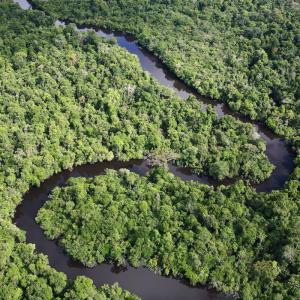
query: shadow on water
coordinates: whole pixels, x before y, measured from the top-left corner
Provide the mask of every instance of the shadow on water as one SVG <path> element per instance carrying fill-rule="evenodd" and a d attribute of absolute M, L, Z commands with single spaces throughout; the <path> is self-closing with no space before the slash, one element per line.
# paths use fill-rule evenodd
<path fill-rule="evenodd" d="M 76 167 L 71 171 L 64 171 L 51 177 L 43 182 L 40 187 L 34 187 L 25 195 L 22 203 L 18 206 L 14 221 L 19 227 L 27 232 L 27 241 L 36 244 L 37 251 L 48 255 L 51 266 L 67 274 L 69 279 L 73 279 L 79 275 L 84 275 L 93 279 L 94 283 L 98 285 L 106 283 L 110 284 L 117 282 L 123 287 L 145 299 L 159 299 L 163 300 L 196 299 L 206 300 L 211 299 L 232 299 L 232 297 L 223 295 L 199 286 L 191 287 L 187 282 L 161 276 L 145 268 L 136 269 L 129 266 L 122 268 L 103 263 L 92 268 L 85 267 L 80 263 L 72 260 L 56 242 L 48 240 L 39 226 L 35 221 L 35 217 L 39 209 L 46 201 L 51 190 L 57 186 L 63 186 L 69 178 L 78 176 L 91 177 L 102 174 L 107 167 L 115 169 L 126 168 L 143 176 L 149 169 L 145 161 L 136 160 L 128 162 L 104 162 Z M 91 27 L 79 26 L 76 30 L 83 31 L 94 29 L 98 35 L 108 39 L 115 38 L 119 46 L 126 48 L 131 53 L 137 55 L 143 69 L 148 72 L 163 85 L 175 91 L 180 98 L 187 99 L 191 94 L 202 102 L 202 110 L 206 109 L 207 105 L 213 105 L 220 117 L 226 114 L 232 115 L 244 122 L 252 123 L 265 142 L 267 147 L 266 152 L 270 161 L 276 167 L 269 179 L 255 186 L 257 191 L 266 192 L 283 187 L 294 167 L 293 160 L 293 155 L 284 141 L 264 126 L 230 110 L 226 104 L 213 101 L 202 97 L 194 90 L 188 87 L 163 65 L 160 60 L 147 50 L 142 48 L 133 36 L 117 32 Z M 205 176 L 200 177 L 192 173 L 190 169 L 170 166 L 170 171 L 184 180 L 193 180 L 212 185 L 218 185 L 215 181 Z M 32 6 L 25 0 L 15 0 L 23 9 L 28 9 Z M 65 21 L 56 21 L 56 26 L 65 25 Z M 229 184 L 232 180 L 222 183 Z"/>

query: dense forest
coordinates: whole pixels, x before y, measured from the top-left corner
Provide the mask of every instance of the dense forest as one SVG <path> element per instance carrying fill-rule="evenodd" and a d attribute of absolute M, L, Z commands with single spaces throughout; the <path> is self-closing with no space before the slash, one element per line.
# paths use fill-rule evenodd
<path fill-rule="evenodd" d="M 221 187 L 217 189 L 191 181 L 184 182 L 162 168 L 154 168 L 144 178 L 125 169 L 118 171 L 108 170 L 105 175 L 91 179 L 79 178 L 70 179 L 66 187 L 53 189 L 50 199 L 39 212 L 37 219 L 49 238 L 59 240 L 69 254 L 86 265 L 91 266 L 104 261 L 110 261 L 122 264 L 127 262 L 136 267 L 144 265 L 162 274 L 187 278 L 192 284 L 201 283 L 225 292 L 239 292 L 244 299 L 289 299 L 300 297 L 298 282 L 300 265 L 294 247 L 300 240 L 300 220 L 294 210 L 295 193 L 288 199 L 287 195 L 281 194 L 279 199 L 274 196 L 262 196 L 241 181 L 229 187 Z M 289 222 L 289 232 L 285 233 L 286 243 L 278 244 L 278 237 L 282 235 L 282 227 L 276 227 L 273 219 L 268 219 L 270 212 L 275 214 L 280 201 L 286 204 L 285 213 L 281 212 L 280 220 L 283 224 Z M 269 229 L 273 228 L 271 236 Z"/>
<path fill-rule="evenodd" d="M 203 95 L 227 102 L 232 109 L 248 115 L 252 118 L 262 120 L 278 133 L 294 138 L 300 133 L 300 104 L 299 100 L 300 94 L 300 61 L 299 57 L 300 41 L 299 31 L 300 19 L 300 7 L 298 1 L 288 0 L 236 0 L 232 1 L 220 0 L 215 1 L 203 0 L 190 1 L 186 0 L 73 0 L 66 1 L 56 0 L 31 0 L 37 5 L 58 18 L 65 19 L 81 24 L 89 24 L 133 33 L 140 43 L 155 53 L 173 71 L 188 84 L 194 87 Z"/>
<path fill-rule="evenodd" d="M 90 279 L 81 277 L 70 283 L 65 275 L 50 267 L 46 256 L 36 253 L 34 246 L 26 243 L 25 234 L 12 223 L 15 209 L 30 186 L 37 186 L 54 173 L 86 163 L 116 159 L 125 161 L 134 158 L 149 158 L 157 164 L 165 166 L 168 161 L 192 168 L 195 173 L 208 175 L 218 180 L 229 178 L 243 179 L 228 187 L 214 188 L 192 182 L 183 182 L 163 168 L 156 168 L 144 178 L 126 171 L 114 172 L 92 179 L 72 179 L 66 188 L 56 190 L 37 218 L 51 239 L 60 231 L 62 244 L 72 256 L 90 266 L 105 259 L 122 264 L 126 259 L 134 266 L 143 265 L 162 273 L 186 278 L 192 283 L 206 283 L 220 291 L 237 292 L 245 299 L 300 299 L 300 242 L 299 73 L 299 32 L 298 3 L 290 1 L 111 1 L 90 0 L 82 1 L 32 1 L 49 13 L 33 10 L 23 11 L 10 0 L 2 0 L 0 6 L 0 299 L 138 299 L 116 285 L 96 288 Z M 202 112 L 201 103 L 192 97 L 184 101 L 158 83 L 147 73 L 142 71 L 137 58 L 115 44 L 100 38 L 92 31 L 78 34 L 72 26 L 56 27 L 54 23 L 56 17 L 73 21 L 123 30 L 134 33 L 140 42 L 162 59 L 171 70 L 202 94 L 227 102 L 231 108 L 265 122 L 276 132 L 285 136 L 297 152 L 296 169 L 283 190 L 260 194 L 250 187 L 249 182 L 263 182 L 274 169 L 265 153 L 265 144 L 251 125 L 229 116 L 218 118 L 212 106 Z M 62 225 L 53 228 L 51 221 L 59 217 Z M 65 227 L 71 216 L 73 228 Z M 82 246 L 87 241 L 91 244 L 89 249 Z"/>

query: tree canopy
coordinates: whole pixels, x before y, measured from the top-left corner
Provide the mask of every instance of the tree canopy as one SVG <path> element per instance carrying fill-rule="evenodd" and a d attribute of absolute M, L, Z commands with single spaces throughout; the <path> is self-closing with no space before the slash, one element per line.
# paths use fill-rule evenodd
<path fill-rule="evenodd" d="M 299 164 L 299 94 L 297 17 L 298 3 L 290 1 L 108 1 L 33 1 L 51 14 L 33 10 L 23 11 L 10 0 L 2 0 L 0 7 L 0 299 L 111 299 L 137 299 L 117 286 L 95 287 L 88 278 L 80 277 L 69 283 L 65 276 L 49 266 L 46 256 L 36 253 L 34 246 L 26 243 L 25 234 L 12 223 L 13 215 L 25 192 L 32 186 L 37 186 L 52 174 L 86 163 L 116 159 L 123 160 L 150 157 L 155 161 L 173 160 L 177 165 L 191 167 L 196 173 L 209 175 L 217 179 L 236 178 L 244 179 L 230 187 L 217 189 L 193 183 L 185 183 L 173 177 L 163 169 L 158 169 L 145 179 L 126 172 L 108 174 L 90 181 L 81 179 L 69 182 L 78 193 L 67 203 L 60 199 L 66 210 L 59 215 L 64 219 L 66 211 L 74 212 L 74 226 L 80 227 L 75 201 L 83 201 L 82 208 L 86 215 L 107 212 L 104 210 L 88 210 L 99 206 L 97 197 L 106 184 L 108 189 L 103 198 L 109 211 L 119 217 L 128 215 L 137 222 L 135 213 L 140 212 L 146 223 L 123 223 L 125 232 L 130 229 L 136 234 L 132 238 L 132 249 L 124 242 L 115 248 L 109 244 L 109 233 L 117 241 L 122 241 L 122 235 L 107 230 L 103 236 L 108 246 L 97 253 L 93 247 L 90 253 L 74 244 L 67 251 L 74 250 L 73 256 L 89 265 L 107 258 L 122 263 L 126 258 L 134 265 L 145 265 L 162 273 L 186 277 L 192 282 L 207 282 L 219 290 L 237 291 L 246 299 L 296 299 L 300 297 L 299 278 L 300 245 L 299 240 L 300 171 Z M 179 76 L 203 94 L 227 101 L 231 107 L 265 122 L 278 133 L 285 135 L 297 152 L 296 169 L 283 190 L 269 193 L 257 193 L 249 186 L 249 182 L 261 182 L 269 176 L 273 168 L 266 156 L 264 142 L 257 137 L 252 126 L 229 116 L 218 118 L 212 106 L 205 112 L 201 112 L 201 103 L 192 97 L 184 101 L 158 83 L 147 73 L 143 71 L 136 57 L 109 41 L 100 38 L 92 31 L 78 33 L 72 26 L 54 27 L 55 16 L 132 32 Z M 85 186 L 96 186 L 97 179 L 104 184 L 85 202 Z M 50 211 L 43 210 L 38 217 L 44 228 L 51 227 L 46 221 L 52 218 Z M 74 237 L 74 243 L 90 236 L 94 223 L 84 237 L 78 231 Z M 121 211 L 128 204 L 123 200 L 126 193 L 131 197 L 128 203 L 132 212 Z M 149 198 L 140 198 L 132 192 L 132 187 Z M 151 229 L 153 234 L 144 242 L 144 235 Z M 171 254 L 170 258 L 163 256 L 162 249 Z M 166 205 L 157 211 L 159 201 Z M 70 187 L 54 192 L 65 193 Z M 104 183 L 109 177 L 113 184 Z M 153 245 L 153 241 L 161 241 L 159 245 Z M 172 226 L 180 230 L 173 233 Z M 100 227 L 109 224 L 101 221 Z"/>
<path fill-rule="evenodd" d="M 193 284 L 206 284 L 220 291 L 231 293 L 239 293 L 243 299 L 269 299 L 275 297 L 279 299 L 295 299 L 300 296 L 300 290 L 296 283 L 299 279 L 299 225 L 300 219 L 294 202 L 296 194 L 289 196 L 285 194 L 266 196 L 261 196 L 241 181 L 229 187 L 222 186 L 217 189 L 191 181 L 184 182 L 163 168 L 154 168 L 144 178 L 125 169 L 119 171 L 107 170 L 106 174 L 91 179 L 81 178 L 70 179 L 66 187 L 53 189 L 49 200 L 40 210 L 36 219 L 50 239 L 58 239 L 60 243 L 72 257 L 91 267 L 97 263 L 107 261 L 122 264 L 128 263 L 136 267 L 145 266 L 161 274 L 187 279 Z M 283 223 L 289 224 L 289 228 L 284 229 Z M 280 217 L 281 227 L 277 222 Z M 276 210 L 280 213 L 277 217 Z"/>
<path fill-rule="evenodd" d="M 168 1 L 130 0 L 71 0 L 67 1 L 55 0 L 33 0 L 32 2 L 57 18 L 66 19 L 76 23 L 94 25 L 133 33 L 140 43 L 155 53 L 176 75 L 195 88 L 202 94 L 218 100 L 226 101 L 232 109 L 248 115 L 253 119 L 263 120 L 276 132 L 293 138 L 300 133 L 300 97 L 300 83 L 299 79 L 300 61 L 299 57 L 300 41 L 299 36 L 300 20 L 299 16 L 300 8 L 298 1 L 286 0 L 252 0 L 244 1 L 172 0 Z"/>

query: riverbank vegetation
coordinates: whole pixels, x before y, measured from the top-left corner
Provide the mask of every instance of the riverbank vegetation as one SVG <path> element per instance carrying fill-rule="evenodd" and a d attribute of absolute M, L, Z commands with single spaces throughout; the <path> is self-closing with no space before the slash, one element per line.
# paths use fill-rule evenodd
<path fill-rule="evenodd" d="M 85 277 L 79 276 L 72 282 L 68 282 L 65 274 L 57 271 L 49 266 L 47 257 L 42 254 L 37 254 L 34 245 L 25 243 L 25 233 L 21 231 L 9 221 L 0 220 L 0 299 L 6 300 L 10 299 L 14 300 L 19 299 L 39 299 L 43 300 L 62 299 L 78 300 L 91 299 L 108 300 L 112 299 L 133 300 L 138 300 L 139 298 L 122 289 L 116 284 L 112 286 L 104 285 L 98 288 L 94 286 L 92 280 Z"/>
<path fill-rule="evenodd" d="M 148 156 L 162 158 L 163 160 L 174 159 L 179 165 L 192 167 L 197 173 L 206 173 L 218 179 L 229 178 L 240 176 L 253 181 L 260 182 L 269 176 L 272 168 L 265 154 L 265 144 L 257 135 L 250 124 L 243 123 L 229 116 L 218 119 L 213 108 L 208 108 L 207 112 L 201 112 L 201 103 L 191 98 L 187 101 L 182 100 L 169 90 L 161 86 L 146 73 L 141 68 L 136 57 L 114 44 L 96 36 L 94 32 L 78 33 L 70 26 L 64 28 L 53 26 L 53 19 L 35 11 L 23 11 L 15 6 L 2 1 L 0 14 L 1 22 L 0 64 L 1 84 L 0 88 L 1 154 L 1 169 L 2 202 L 7 204 L 0 207 L 3 216 L 11 216 L 15 206 L 20 201 L 22 193 L 28 189 L 29 185 L 36 185 L 55 172 L 88 162 L 93 162 L 113 159 L 126 160 Z"/>
<path fill-rule="evenodd" d="M 195 172 L 208 174 L 217 179 L 240 177 L 256 182 L 260 182 L 267 178 L 273 169 L 265 154 L 265 145 L 250 124 L 245 124 L 229 116 L 219 119 L 212 108 L 208 108 L 207 112 L 201 112 L 201 104 L 192 98 L 185 102 L 178 98 L 170 91 L 162 87 L 147 74 L 142 71 L 136 58 L 124 50 L 99 38 L 92 32 L 82 35 L 74 31 L 72 27 L 60 28 L 31 28 L 27 31 L 20 28 L 24 24 L 14 25 L 15 19 L 10 19 L 12 14 L 3 15 L 2 38 L 3 72 L 7 74 L 3 81 L 2 97 L 3 101 L 2 112 L 7 128 L 11 128 L 10 122 L 18 120 L 15 128 L 17 139 L 11 139 L 11 146 L 6 142 L 5 146 L 18 148 L 18 155 L 11 153 L 13 160 L 20 160 L 26 149 L 25 136 L 30 134 L 31 138 L 30 143 L 36 144 L 36 149 L 32 149 L 32 157 L 40 152 L 45 158 L 42 164 L 53 164 L 66 168 L 87 161 L 93 162 L 101 160 L 140 158 L 150 155 L 165 159 L 174 159 L 179 165 L 193 168 Z M 39 182 L 39 177 L 44 175 L 35 169 L 36 175 L 28 178 L 32 184 Z M 26 171 L 12 170 L 10 176 L 24 178 Z M 44 144 L 44 140 L 51 141 L 51 152 Z M 25 123 L 30 128 L 29 132 L 24 130 Z M 17 27 L 13 30 L 9 30 L 12 25 Z M 64 152 L 65 158 L 58 157 Z M 7 156 L 7 151 L 1 154 Z"/>
<path fill-rule="evenodd" d="M 5 225 L 12 218 L 15 208 L 30 185 L 36 185 L 54 173 L 83 163 L 110 160 L 114 157 L 123 160 L 151 155 L 155 157 L 157 153 L 165 159 L 176 158 L 179 164 L 192 166 L 199 173 L 206 172 L 217 178 L 233 177 L 240 175 L 255 181 L 260 181 L 267 177 L 273 168 L 264 154 L 265 144 L 254 135 L 253 128 L 229 117 L 218 120 L 214 111 L 201 112 L 199 103 L 192 99 L 188 102 L 181 101 L 174 94 L 160 86 L 148 75 L 142 71 L 136 58 L 112 43 L 103 41 L 92 33 L 87 33 L 81 36 L 72 27 L 55 28 L 53 19 L 35 11 L 23 11 L 9 1 L 3 1 L 0 5 L 0 120 L 1 124 L 0 131 L 1 163 L 0 168 L 1 194 L 0 216 Z M 9 231 L 4 224 L 3 238 L 1 242 L 1 298 L 6 299 L 10 294 L 12 299 L 38 297 L 49 299 L 62 294 L 66 287 L 66 279 L 64 275 L 53 270 L 48 266 L 45 257 L 36 255 L 33 248 L 25 243 L 24 235 L 19 239 L 20 231 L 11 225 Z M 228 147 L 233 148 L 230 153 Z"/>
<path fill-rule="evenodd" d="M 243 299 L 295 299 L 300 296 L 300 291 L 296 283 L 299 279 L 299 263 L 294 246 L 300 242 L 299 219 L 295 210 L 296 193 L 288 198 L 281 193 L 280 197 L 257 194 L 252 188 L 240 182 L 228 187 L 221 186 L 217 189 L 191 181 L 184 182 L 163 168 L 154 168 L 144 178 L 125 169 L 119 171 L 107 170 L 106 174 L 92 179 L 74 178 L 69 181 L 66 187 L 54 189 L 49 200 L 39 212 L 36 219 L 50 239 L 58 239 L 60 243 L 72 257 L 91 267 L 106 260 L 123 265 L 127 262 L 136 267 L 144 265 L 162 274 L 188 279 L 193 284 L 206 284 L 221 291 L 229 293 L 239 293 Z M 272 233 L 268 232 L 279 220 L 274 224 L 272 219 L 266 218 L 278 208 L 278 201 L 286 203 L 286 211 L 281 216 L 281 224 L 288 222 L 291 226 L 285 237 L 286 243 L 277 243 L 283 227 L 274 227 Z"/>
<path fill-rule="evenodd" d="M 133 33 L 138 39 L 140 43 L 152 51 L 176 74 L 187 83 L 197 89 L 201 95 L 228 102 L 231 108 L 256 119 L 263 120 L 277 133 L 294 138 L 300 133 L 300 105 L 299 101 L 300 91 L 299 72 L 300 68 L 299 49 L 300 6 L 298 2 L 289 0 L 281 1 L 264 0 L 250 1 L 215 1 L 199 0 L 195 1 L 181 0 L 159 1 L 137 0 L 72 0 L 68 1 L 54 0 L 33 0 L 32 2 L 57 18 L 66 19 L 76 23 L 94 25 Z"/>
<path fill-rule="evenodd" d="M 274 191 L 269 194 L 258 194 L 248 186 L 249 181 L 260 182 L 269 176 L 273 168 L 265 154 L 265 144 L 257 135 L 252 126 L 228 116 L 218 119 L 213 108 L 209 107 L 206 113 L 201 111 L 201 104 L 192 98 L 182 102 L 175 94 L 161 86 L 142 70 L 136 58 L 110 41 L 104 41 L 91 32 L 80 34 L 70 26 L 63 28 L 54 26 L 54 18 L 37 11 L 23 11 L 10 0 L 0 1 L 0 231 L 0 299 L 60 299 L 113 298 L 136 299 L 116 286 L 95 288 L 89 279 L 80 277 L 72 283 L 67 282 L 66 276 L 49 267 L 46 257 L 36 253 L 33 246 L 26 243 L 25 236 L 12 222 L 15 209 L 30 186 L 36 186 L 54 173 L 82 164 L 114 159 L 127 160 L 134 158 L 150 157 L 161 164 L 173 159 L 178 165 L 191 167 L 196 173 L 207 174 L 217 179 L 240 177 L 248 181 L 215 191 L 211 188 L 170 178 L 166 171 L 161 171 L 162 180 L 174 190 L 164 191 L 162 186 L 162 195 L 175 197 L 177 204 L 171 207 L 171 202 L 166 202 L 166 231 L 173 221 L 172 215 L 187 214 L 192 218 L 186 226 L 203 230 L 203 238 L 208 237 L 218 245 L 199 245 L 199 249 L 188 260 L 187 267 L 166 261 L 170 274 L 180 274 L 194 282 L 207 281 L 220 290 L 240 291 L 245 299 L 254 299 L 258 294 L 265 298 L 296 299 L 300 297 L 299 284 L 300 245 L 299 240 L 299 168 L 295 170 L 293 176 L 282 191 Z M 297 147 L 297 103 L 293 97 L 295 89 L 293 70 L 297 60 L 291 45 L 291 53 L 279 50 L 280 55 L 291 55 L 295 60 L 283 63 L 281 78 L 286 78 L 286 88 L 282 88 L 282 80 L 278 81 L 279 90 L 290 100 L 286 103 L 275 105 L 269 98 L 259 96 L 259 105 L 253 100 L 253 108 L 240 111 L 265 114 L 268 123 L 273 120 L 276 131 L 287 134 Z M 199 196 L 191 196 L 191 210 L 201 200 L 197 214 L 185 210 L 180 203 L 181 188 L 199 191 Z M 205 262 L 207 268 L 197 274 L 201 262 L 207 259 L 202 247 L 209 247 L 211 257 L 217 252 L 226 264 L 220 259 L 219 268 L 226 268 L 218 273 L 213 259 Z M 220 82 L 205 67 L 202 73 L 212 81 L 203 91 L 210 90 L 212 96 Z M 100 1 L 67 1 L 73 5 L 74 16 L 79 20 L 77 13 L 88 4 L 98 5 Z M 155 259 L 151 264 L 146 260 L 150 254 L 143 256 L 132 253 L 132 264 L 146 264 L 155 269 Z M 184 62 L 190 55 L 175 56 L 183 54 L 170 41 L 166 40 L 175 51 L 168 57 Z M 192 243 L 194 234 L 188 231 L 183 244 L 177 251 L 182 251 Z M 141 184 L 140 192 L 148 184 L 155 184 L 149 179 L 140 179 L 128 174 Z M 265 71 L 270 78 L 274 78 L 272 69 L 264 68 L 264 61 L 255 68 Z M 172 227 L 170 233 L 161 238 L 172 245 L 178 241 L 172 239 Z M 291 78 L 285 74 L 285 64 L 291 64 Z M 149 210 L 151 202 L 147 202 L 136 209 Z M 56 7 L 58 2 L 49 1 L 40 4 Z M 207 64 L 213 63 L 215 56 L 208 54 Z M 229 68 L 219 74 L 227 74 L 234 81 Z M 265 82 L 264 72 L 261 81 L 255 81 L 258 87 Z M 243 83 L 243 73 L 233 73 Z M 90 253 L 85 263 L 91 263 L 94 253 Z M 146 222 L 158 220 L 145 214 Z M 67 6 L 59 7 L 66 18 Z M 231 68 L 242 67 L 244 63 L 235 63 Z M 148 46 L 166 61 L 156 48 Z M 225 207 L 224 211 L 218 208 L 218 200 Z M 242 222 L 235 232 L 231 231 L 238 222 Z M 194 55 L 193 64 L 202 62 Z M 184 41 L 177 44 L 183 47 L 190 44 Z M 119 175 L 112 174 L 117 185 Z M 229 246 L 227 239 L 238 243 Z M 243 90 L 240 102 L 245 103 Z M 210 203 L 209 195 L 217 204 Z M 231 59 L 241 59 L 234 54 Z M 247 223 L 253 232 L 247 231 Z M 231 274 L 235 282 L 230 282 Z"/>
<path fill-rule="evenodd" d="M 68 89 L 73 91 L 70 77 L 73 70 L 69 69 L 69 79 L 59 71 L 58 62 L 54 63 L 63 52 L 60 46 L 76 39 L 71 30 L 65 32 L 53 30 L 53 20 L 37 12 L 23 11 L 9 1 L 1 1 L 0 6 L 0 148 L 0 281 L 0 299 L 6 300 L 29 299 L 41 299 L 45 300 L 60 299 L 124 299 L 133 300 L 139 298 L 116 286 L 102 286 L 97 289 L 89 278 L 79 277 L 73 282 L 68 282 L 65 274 L 59 272 L 49 266 L 47 256 L 36 253 L 34 245 L 26 243 L 25 233 L 12 224 L 12 219 L 15 208 L 30 185 L 37 185 L 47 177 L 63 168 L 71 167 L 75 162 L 74 142 L 84 143 L 82 139 L 75 137 L 75 115 L 79 108 L 68 99 Z M 81 149 L 82 161 L 77 155 L 78 163 L 85 162 L 89 153 L 87 148 Z M 108 151 L 98 145 L 98 157 L 107 155 Z M 56 36 L 58 46 L 51 46 Z M 71 69 L 70 59 L 67 63 Z M 66 49 L 68 55 L 73 54 Z M 65 113 L 71 105 L 69 113 Z M 72 126 L 68 120 L 73 120 Z M 88 145 L 92 145 L 91 138 Z M 70 51 L 73 46 L 70 42 Z M 61 55 L 60 60 L 64 59 Z"/>

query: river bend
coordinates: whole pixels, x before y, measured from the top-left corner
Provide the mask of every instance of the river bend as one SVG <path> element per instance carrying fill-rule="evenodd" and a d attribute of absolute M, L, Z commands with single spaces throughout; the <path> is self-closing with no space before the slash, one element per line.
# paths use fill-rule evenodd
<path fill-rule="evenodd" d="M 69 279 L 73 279 L 77 276 L 84 275 L 92 279 L 96 285 L 119 283 L 121 287 L 127 289 L 146 300 L 176 300 L 183 299 L 190 300 L 199 299 L 203 300 L 216 299 L 231 299 L 234 297 L 220 294 L 203 287 L 192 287 L 185 281 L 166 277 L 158 275 L 145 268 L 135 268 L 129 267 L 119 268 L 112 265 L 103 263 L 92 268 L 85 267 L 80 263 L 72 260 L 56 242 L 47 239 L 39 225 L 34 221 L 38 211 L 47 200 L 51 190 L 57 186 L 63 186 L 70 177 L 93 177 L 104 173 L 106 168 L 118 169 L 126 168 L 141 175 L 145 174 L 149 169 L 146 161 L 140 160 L 133 160 L 128 162 L 119 162 L 115 161 L 84 165 L 76 167 L 71 171 L 63 171 L 50 177 L 38 187 L 32 187 L 24 196 L 22 203 L 18 206 L 14 220 L 18 227 L 27 232 L 27 242 L 35 244 L 37 251 L 46 254 L 52 267 L 65 273 Z M 214 106 L 219 116 L 230 114 L 245 122 L 251 122 L 266 144 L 266 152 L 270 161 L 276 167 L 271 176 L 264 182 L 255 186 L 256 190 L 260 192 L 268 192 L 275 189 L 283 188 L 285 182 L 294 168 L 293 160 L 294 156 L 283 139 L 277 136 L 264 126 L 230 111 L 226 104 L 203 98 L 177 78 L 152 54 L 140 46 L 136 40 L 130 35 L 101 29 L 93 28 L 99 36 L 109 39 L 115 38 L 119 46 L 126 48 L 129 52 L 137 56 L 143 69 L 148 72 L 163 85 L 175 91 L 181 98 L 185 99 L 192 94 L 203 103 L 203 109 L 209 104 Z M 170 171 L 184 180 L 194 180 L 204 183 L 214 185 L 218 183 L 206 176 L 198 176 L 192 173 L 189 169 L 170 166 Z M 14 0 L 24 9 L 32 9 L 31 4 L 25 0 Z M 92 27 L 79 26 L 76 30 L 85 31 Z M 56 20 L 56 25 L 63 26 L 65 22 Z"/>

